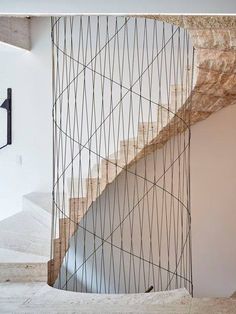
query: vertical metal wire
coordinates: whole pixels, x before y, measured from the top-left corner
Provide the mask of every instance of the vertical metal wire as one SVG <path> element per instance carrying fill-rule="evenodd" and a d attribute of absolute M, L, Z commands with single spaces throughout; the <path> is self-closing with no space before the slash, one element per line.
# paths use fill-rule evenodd
<path fill-rule="evenodd" d="M 153 20 L 139 18 L 100 16 L 75 16 L 71 17 L 52 18 L 53 88 L 53 206 L 51 258 L 49 262 L 48 283 L 58 288 L 74 291 L 104 293 L 121 293 L 144 292 L 152 288 L 156 291 L 185 287 L 192 293 L 190 185 L 190 130 L 191 92 L 193 81 L 193 51 L 186 31 L 175 26 Z"/>

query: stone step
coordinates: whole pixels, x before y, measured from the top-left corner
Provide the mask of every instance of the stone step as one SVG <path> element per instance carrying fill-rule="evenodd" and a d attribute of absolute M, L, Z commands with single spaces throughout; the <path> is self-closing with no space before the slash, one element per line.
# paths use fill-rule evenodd
<path fill-rule="evenodd" d="M 60 270 L 61 263 L 60 261 L 55 259 L 55 256 L 54 258 L 48 261 L 47 266 L 47 281 L 48 285 L 53 286 L 56 280 Z"/>
<path fill-rule="evenodd" d="M 138 145 L 138 139 L 136 138 L 132 138 L 128 139 L 120 141 L 120 159 L 125 161 L 125 164 L 129 163 L 135 156 L 139 150 Z"/>
<path fill-rule="evenodd" d="M 89 207 L 91 203 L 89 202 L 95 201 L 98 196 L 101 195 L 101 194 L 104 189 L 106 185 L 106 183 L 104 179 L 102 178 L 86 178 L 85 180 L 86 184 L 87 196 L 88 204 L 87 202 L 88 207 Z"/>
<path fill-rule="evenodd" d="M 16 283 L 1 283 L 0 288 L 2 293 L 0 297 L 1 313 L 41 313 L 45 314 L 60 313 L 137 313 L 173 314 L 205 314 L 210 313 L 218 314 L 220 313 L 231 314 L 235 313 L 236 303 L 235 299 L 225 297 L 211 298 L 193 298 L 186 292 L 181 289 L 160 292 L 128 294 L 116 294 L 116 295 L 81 293 L 77 293 L 70 291 L 66 291 L 59 289 L 55 289 L 42 282 Z"/>
<path fill-rule="evenodd" d="M 50 214 L 52 213 L 52 194 L 50 193 L 35 192 L 31 192 L 31 193 L 24 195 L 23 194 L 22 202 L 22 206 L 23 210 L 25 210 L 33 212 L 38 214 L 41 215 L 44 211 Z"/>
<path fill-rule="evenodd" d="M 5 219 L 0 221 L 0 248 L 9 250 L 18 251 L 27 254 L 33 254 L 41 256 L 50 256 L 50 245 L 51 223 L 51 214 L 44 210 L 38 207 L 35 213 L 33 206 L 31 211 L 29 207 L 27 210 L 23 210 Z"/>
<path fill-rule="evenodd" d="M 118 174 L 122 171 L 122 167 L 124 167 L 125 163 L 125 161 L 121 159 L 103 159 L 101 163 L 101 174 L 106 183 L 109 183 L 113 181 Z"/>
<path fill-rule="evenodd" d="M 77 224 L 72 222 L 69 218 L 65 217 L 67 218 L 60 218 L 59 221 L 59 236 L 60 238 L 66 240 L 64 241 L 69 241 L 69 239 L 74 233 L 76 229 L 77 225 Z"/>
<path fill-rule="evenodd" d="M 57 238 L 53 240 L 53 256 L 55 261 L 57 261 L 61 262 L 63 259 L 68 247 L 68 243 L 63 239 L 59 238 Z"/>
<path fill-rule="evenodd" d="M 0 282 L 47 282 L 47 263 L 0 263 Z"/>
<path fill-rule="evenodd" d="M 154 138 L 157 136 L 159 130 L 158 129 L 158 123 L 156 122 L 140 122 L 138 125 L 138 147 L 141 149 L 147 144 Z"/>
<path fill-rule="evenodd" d="M 64 257 L 69 247 L 69 241 L 70 237 L 66 237 L 60 236 L 60 237 L 53 240 L 53 259 L 48 262 L 48 273 L 51 269 L 52 270 L 54 271 L 56 278 L 58 274 Z M 60 222 L 61 218 L 59 221 L 59 226 L 60 224 Z"/>
<path fill-rule="evenodd" d="M 171 108 L 170 107 L 168 111 L 168 105 L 163 105 L 163 107 L 159 107 L 158 112 L 157 119 L 158 129 L 158 133 L 160 132 L 163 127 L 165 127 L 174 115 L 173 114 Z M 169 111 L 170 109 L 171 111 Z"/>
<path fill-rule="evenodd" d="M 82 218 L 84 214 L 85 214 L 88 207 L 87 204 L 87 198 L 85 197 L 82 197 L 78 198 L 71 198 L 69 201 L 69 216 L 72 221 L 79 223 L 79 222 Z"/>
<path fill-rule="evenodd" d="M 177 111 L 185 102 L 188 96 L 188 91 L 185 85 L 183 85 L 177 84 L 179 85 L 171 85 L 170 88 L 170 110 L 173 111 Z"/>

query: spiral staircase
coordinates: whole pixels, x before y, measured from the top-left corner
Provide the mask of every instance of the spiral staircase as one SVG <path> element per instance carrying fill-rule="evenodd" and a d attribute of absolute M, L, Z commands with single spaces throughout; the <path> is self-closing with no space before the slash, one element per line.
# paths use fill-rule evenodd
<path fill-rule="evenodd" d="M 78 227 L 79 223 L 89 209 L 92 204 L 103 192 L 106 189 L 107 185 L 112 183 L 119 175 L 123 171 L 131 167 L 133 163 L 141 158 L 145 151 L 156 137 L 159 133 L 161 135 L 165 128 L 168 128 L 168 111 L 164 108 L 161 114 L 157 115 L 157 122 L 143 122 L 138 124 L 138 128 L 137 137 L 120 141 L 120 147 L 119 151 L 112 154 L 107 158 L 102 160 L 100 164 L 93 167 L 92 173 L 96 172 L 98 176 L 92 176 L 84 179 L 84 184 L 86 188 L 86 192 L 84 197 L 74 198 L 69 198 L 69 213 L 68 217 L 59 219 L 59 234 L 58 238 L 54 239 L 53 258 L 48 263 L 48 284 L 53 285 L 57 278 L 64 258 L 69 247 L 70 239 L 74 234 Z M 172 86 L 172 103 L 174 108 L 176 100 L 175 97 L 178 86 Z M 158 121 L 158 117 L 161 117 L 161 121 Z"/>
<path fill-rule="evenodd" d="M 205 119 L 215 112 L 225 107 L 236 103 L 235 88 L 236 81 L 235 70 L 235 50 L 235 20 L 230 17 L 199 17 L 167 16 L 147 16 L 152 19 L 156 19 L 172 23 L 188 29 L 193 41 L 193 46 L 195 47 L 197 60 L 197 75 L 196 83 L 189 98 L 179 106 L 174 117 L 169 120 L 167 124 L 160 127 L 158 121 L 151 123 L 143 123 L 138 126 L 138 133 L 136 138 L 128 139 L 120 143 L 119 159 L 112 155 L 105 159 L 96 167 L 101 175 L 98 177 L 90 177 L 84 180 L 87 188 L 86 196 L 79 198 L 71 198 L 69 201 L 69 212 L 68 217 L 59 219 L 59 233 L 57 238 L 53 240 L 53 257 L 48 263 L 48 281 L 49 285 L 53 285 L 57 278 L 65 255 L 69 248 L 70 238 L 74 235 L 80 221 L 96 199 L 117 176 L 124 170 L 129 168 L 134 162 L 138 160 L 159 148 L 162 148 L 172 136 L 185 131 L 187 127 L 186 121 L 192 125 Z M 174 90 L 179 89 L 175 85 Z M 188 109 L 191 102 L 191 110 Z"/>

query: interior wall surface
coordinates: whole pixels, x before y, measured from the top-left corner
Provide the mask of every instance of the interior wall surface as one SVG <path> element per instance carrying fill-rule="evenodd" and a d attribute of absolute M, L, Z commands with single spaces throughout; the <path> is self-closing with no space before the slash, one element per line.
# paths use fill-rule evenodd
<path fill-rule="evenodd" d="M 5 98 L 7 88 L 12 88 L 12 145 L 8 146 L 0 151 L 0 220 L 17 213 L 22 209 L 22 196 L 33 191 L 44 192 L 50 192 L 52 188 L 52 127 L 51 64 L 50 18 L 33 18 L 31 25 L 32 51 L 28 51 L 10 46 L 1 44 L 0 49 L 0 92 L 1 100 Z M 0 110 L 1 128 L 0 145 L 5 144 L 6 137 L 5 128 L 5 124 L 6 118 L 4 110 Z"/>

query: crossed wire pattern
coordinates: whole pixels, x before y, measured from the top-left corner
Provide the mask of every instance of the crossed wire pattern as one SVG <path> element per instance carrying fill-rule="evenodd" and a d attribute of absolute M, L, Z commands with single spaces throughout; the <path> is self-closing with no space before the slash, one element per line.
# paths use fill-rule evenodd
<path fill-rule="evenodd" d="M 56 288 L 80 292 L 103 293 L 134 293 L 167 290 L 184 287 L 192 293 L 191 225 L 190 196 L 190 127 L 189 114 L 191 110 L 191 93 L 193 82 L 194 51 L 186 31 L 176 26 L 144 18 L 105 16 L 72 16 L 52 18 L 53 103 L 53 206 L 51 258 L 48 264 L 48 282 Z"/>

